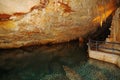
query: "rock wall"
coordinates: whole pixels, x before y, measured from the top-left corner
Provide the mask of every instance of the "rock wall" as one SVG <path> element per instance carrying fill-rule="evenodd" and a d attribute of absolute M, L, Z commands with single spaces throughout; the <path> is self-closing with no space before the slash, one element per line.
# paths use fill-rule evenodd
<path fill-rule="evenodd" d="M 0 12 L 0 48 L 15 48 L 23 46 L 35 45 L 42 44 L 53 43 L 57 43 L 64 42 L 79 38 L 84 36 L 84 38 L 86 34 L 90 34 L 90 32 L 94 32 L 96 30 L 97 26 L 98 25 L 102 25 L 102 23 L 116 8 L 116 0 L 40 0 L 40 3 L 30 9 L 32 10 L 28 12 L 20 12 L 17 10 L 15 10 L 19 12 L 14 13 L 16 11 L 13 11 L 9 10 L 12 12 L 8 17 L 7 13 L 10 13 L 7 11 L 6 13 L 4 9 L 3 9 L 6 5 L 5 3 L 3 6 L 3 2 L 4 0 L 1 0 L 0 3 L 1 5 L 0 10 L 4 10 L 4 15 L 3 12 Z M 10 6 L 15 6 L 13 5 L 7 5 L 8 9 L 9 7 Z M 20 1 L 18 0 L 19 1 L 15 3 L 18 4 L 19 4 Z M 26 5 L 21 4 L 21 5 L 26 6 Z M 12 1 L 13 0 L 8 0 L 10 1 Z M 35 4 L 37 3 L 36 1 Z"/>
<path fill-rule="evenodd" d="M 112 25 L 110 29 L 111 32 L 109 36 L 108 41 L 113 42 L 120 42 L 120 33 L 119 35 L 120 31 L 120 9 L 119 7 L 116 11 L 114 17 L 113 15 Z"/>

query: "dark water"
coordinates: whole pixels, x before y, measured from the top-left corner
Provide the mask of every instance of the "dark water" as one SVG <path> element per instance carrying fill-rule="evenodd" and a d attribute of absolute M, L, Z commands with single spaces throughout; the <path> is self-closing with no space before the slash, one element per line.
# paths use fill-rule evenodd
<path fill-rule="evenodd" d="M 87 47 L 85 44 L 79 45 L 79 43 L 77 42 L 71 42 L 69 43 L 59 44 L 55 45 L 51 45 L 31 47 L 18 49 L 4 50 L 0 50 L 0 80 L 69 80 L 69 79 L 66 75 L 66 73 L 63 68 L 63 65 L 68 67 L 73 70 L 82 77 L 83 80 L 120 80 L 120 69 L 114 65 L 91 59 L 88 58 Z"/>

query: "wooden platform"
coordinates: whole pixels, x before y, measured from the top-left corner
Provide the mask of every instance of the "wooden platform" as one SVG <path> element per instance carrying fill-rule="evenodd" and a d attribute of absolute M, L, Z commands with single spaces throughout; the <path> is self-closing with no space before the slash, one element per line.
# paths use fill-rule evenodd
<path fill-rule="evenodd" d="M 120 46 L 119 48 L 120 44 L 115 44 L 115 42 L 113 46 L 113 43 L 109 43 L 109 44 L 106 42 L 102 43 L 102 42 L 95 41 L 97 42 L 90 42 L 89 40 L 88 47 L 89 57 L 95 59 L 107 62 L 117 65 L 119 68 L 120 66 L 120 49 L 119 51 Z"/>

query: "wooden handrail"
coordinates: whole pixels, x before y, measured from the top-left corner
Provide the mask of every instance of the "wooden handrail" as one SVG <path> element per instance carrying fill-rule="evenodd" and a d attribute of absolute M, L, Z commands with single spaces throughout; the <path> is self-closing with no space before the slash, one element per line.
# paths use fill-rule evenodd
<path fill-rule="evenodd" d="M 89 40 L 89 41 L 88 45 L 91 50 L 93 50 L 91 49 L 98 51 L 96 50 L 103 49 L 112 50 L 112 52 L 118 51 L 119 53 L 120 51 L 120 49 L 114 47 L 117 45 L 118 46 L 119 45 L 120 47 L 120 43 L 111 42 L 99 41 L 93 40 Z M 111 47 L 107 46 L 109 47 L 103 45 L 106 44 L 111 44 L 109 45 L 113 47 Z M 102 45 L 104 46 L 99 46 Z"/>

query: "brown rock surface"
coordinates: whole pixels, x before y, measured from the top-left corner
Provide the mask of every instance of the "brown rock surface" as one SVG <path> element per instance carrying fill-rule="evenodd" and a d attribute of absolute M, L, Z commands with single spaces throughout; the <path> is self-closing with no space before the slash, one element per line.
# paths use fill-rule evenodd
<path fill-rule="evenodd" d="M 119 7 L 116 11 L 114 17 L 113 15 L 112 25 L 110 29 L 111 31 L 111 33 L 108 39 L 108 41 L 113 42 L 120 42 L 120 9 Z"/>
<path fill-rule="evenodd" d="M 34 45 L 52 43 L 56 43 L 68 41 L 82 37 L 90 33 L 90 32 L 94 32 L 97 27 L 96 26 L 100 24 L 102 25 L 102 23 L 115 9 L 116 8 L 115 3 L 116 0 L 40 0 L 40 1 L 39 5 L 36 1 L 34 5 L 32 4 L 30 4 L 28 0 L 27 0 L 26 4 L 27 4 L 32 5 L 30 6 L 26 8 L 26 5 L 22 5 L 25 3 L 23 2 L 20 6 L 20 8 L 24 6 L 26 10 L 23 9 L 22 11 L 19 10 L 19 6 L 15 11 L 13 10 L 8 11 L 10 5 L 6 5 L 8 6 L 8 9 L 4 10 L 5 6 L 4 8 L 5 5 L 2 5 L 4 0 L 1 0 L 0 3 L 0 13 L 5 15 L 0 15 L 0 48 L 18 48 L 24 46 Z M 15 0 L 14 4 L 20 4 L 18 3 L 22 0 Z M 5 0 L 7 3 L 7 1 L 11 1 L 11 5 L 13 3 L 12 0 Z M 6 18 L 5 14 L 10 14 L 10 16 L 7 16 Z M 34 8 L 33 7 L 33 6 L 37 4 Z M 30 7 L 32 7 L 31 10 Z M 11 6 L 10 9 L 12 8 Z M 35 0 L 37 1 L 39 0 Z"/>
<path fill-rule="evenodd" d="M 12 14 L 21 12 L 25 13 L 30 11 L 30 10 L 33 6 L 37 6 L 39 4 L 40 0 L 22 0 L 24 1 L 18 0 L 0 0 L 0 14 L 7 14 L 12 15 Z"/>

